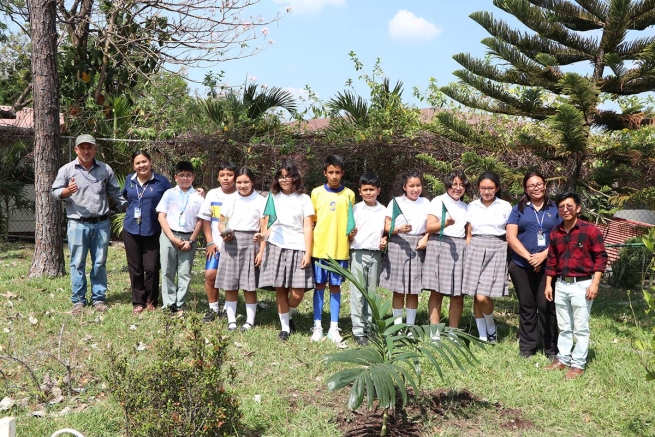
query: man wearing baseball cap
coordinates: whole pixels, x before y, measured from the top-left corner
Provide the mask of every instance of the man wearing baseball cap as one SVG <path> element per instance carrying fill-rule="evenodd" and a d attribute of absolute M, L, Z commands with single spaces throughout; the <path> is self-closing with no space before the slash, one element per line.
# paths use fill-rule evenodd
<path fill-rule="evenodd" d="M 124 210 L 128 202 L 122 197 L 120 187 L 110 166 L 95 159 L 97 149 L 95 137 L 84 133 L 76 138 L 75 147 L 77 158 L 60 168 L 51 190 L 53 196 L 57 199 L 61 199 L 64 203 L 68 220 L 67 229 L 67 236 L 71 259 L 70 268 L 72 291 L 73 314 L 79 315 L 88 303 L 86 297 L 86 277 L 85 270 L 87 253 L 90 252 L 92 265 L 90 274 L 91 288 L 91 303 L 97 312 L 107 312 L 106 297 L 107 283 L 106 264 L 110 235 L 109 206 L 109 197 Z"/>

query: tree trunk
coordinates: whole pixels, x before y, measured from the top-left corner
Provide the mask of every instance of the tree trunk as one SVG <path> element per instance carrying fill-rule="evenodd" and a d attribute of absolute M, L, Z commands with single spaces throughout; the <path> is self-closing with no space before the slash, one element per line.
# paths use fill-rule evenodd
<path fill-rule="evenodd" d="M 32 50 L 31 63 L 33 83 L 34 117 L 34 132 L 35 136 L 34 151 L 35 186 L 35 249 L 29 276 L 33 277 L 42 275 L 59 276 L 65 273 L 64 263 L 61 204 L 51 196 L 50 191 L 59 167 L 60 143 L 59 84 L 57 66 L 56 0 L 31 0 L 29 4 Z"/>
<path fill-rule="evenodd" d="M 582 167 L 584 160 L 584 156 L 579 153 L 575 153 L 573 157 L 573 167 L 567 179 L 565 187 L 565 191 L 569 192 L 575 192 L 577 187 L 577 183 L 580 177 Z"/>

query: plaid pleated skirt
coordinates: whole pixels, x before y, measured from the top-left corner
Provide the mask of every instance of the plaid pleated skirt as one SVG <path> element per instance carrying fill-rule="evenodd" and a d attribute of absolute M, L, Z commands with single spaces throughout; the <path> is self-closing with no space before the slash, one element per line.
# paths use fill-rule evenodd
<path fill-rule="evenodd" d="M 471 296 L 478 295 L 490 297 L 500 297 L 508 295 L 508 247 L 506 241 L 502 238 L 494 236 L 482 236 L 472 236 L 470 246 L 466 249 L 463 288 L 463 293 Z"/>
<path fill-rule="evenodd" d="M 417 251 L 416 246 L 422 235 L 403 235 L 392 235 L 388 245 L 387 256 L 382 259 L 381 273 L 379 287 L 395 292 L 405 294 L 420 294 L 423 289 L 422 282 L 422 270 L 425 258 L 425 250 Z"/>
<path fill-rule="evenodd" d="M 221 256 L 217 272 L 215 287 L 227 290 L 236 290 L 255 291 L 257 287 L 259 273 L 259 269 L 255 267 L 255 257 L 259 249 L 260 243 L 253 242 L 254 231 L 233 231 L 233 238 L 229 241 L 225 242 L 221 251 Z"/>
<path fill-rule="evenodd" d="M 439 237 L 435 235 L 431 235 L 428 241 L 422 279 L 424 289 L 433 290 L 448 296 L 458 296 L 462 295 L 464 264 L 464 255 L 466 246 L 466 242 L 465 238 L 456 238 L 445 236 L 439 242 Z"/>
<path fill-rule="evenodd" d="M 305 251 L 281 248 L 271 243 L 267 243 L 263 261 L 260 268 L 259 289 L 273 290 L 277 287 L 306 289 L 307 290 L 313 288 L 313 267 L 311 262 L 303 269 L 300 268 Z"/>

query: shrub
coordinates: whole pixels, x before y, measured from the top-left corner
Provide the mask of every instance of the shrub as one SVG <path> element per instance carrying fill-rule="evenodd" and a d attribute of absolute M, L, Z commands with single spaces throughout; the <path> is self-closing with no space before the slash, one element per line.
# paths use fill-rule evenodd
<path fill-rule="evenodd" d="M 111 393 L 122 407 L 126 422 L 126 432 L 127 436 L 150 437 L 166 437 L 189 436 L 200 437 L 234 435 L 241 415 L 234 394 L 224 386 L 233 379 L 233 368 L 224 368 L 227 345 L 226 339 L 214 337 L 205 340 L 201 332 L 201 324 L 197 316 L 191 314 L 186 322 L 168 322 L 164 335 L 153 347 L 154 353 L 146 359 L 136 356 L 137 352 L 120 356 L 111 348 L 108 354 L 109 369 L 105 376 Z M 180 326 L 186 334 L 181 342 L 176 334 L 180 332 Z"/>

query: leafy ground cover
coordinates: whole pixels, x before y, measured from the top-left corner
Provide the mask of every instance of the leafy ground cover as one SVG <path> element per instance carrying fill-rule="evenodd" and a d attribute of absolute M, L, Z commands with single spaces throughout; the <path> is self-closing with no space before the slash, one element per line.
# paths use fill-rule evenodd
<path fill-rule="evenodd" d="M 501 339 L 495 347 L 474 350 L 480 362 L 465 373 L 449 369 L 442 380 L 424 365 L 420 396 L 403 412 L 396 410 L 390 419 L 389 436 L 471 435 L 528 436 L 572 435 L 617 436 L 655 436 L 654 384 L 644 380 L 644 370 L 631 343 L 636 339 L 646 340 L 655 321 L 645 314 L 641 295 L 604 287 L 592 310 L 592 339 L 589 368 L 583 378 L 566 382 L 560 372 L 545 372 L 546 358 L 538 355 L 526 360 L 519 357 L 516 337 L 518 305 L 513 297 L 496 300 Z M 136 353 L 137 359 L 148 360 L 153 356 L 152 346 L 168 326 L 179 327 L 178 341 L 185 341 L 180 321 L 172 321 L 164 311 L 132 316 L 124 249 L 119 245 L 111 246 L 108 267 L 110 312 L 101 315 L 88 308 L 79 318 L 70 314 L 69 278 L 27 279 L 33 246 L 26 244 L 0 242 L 0 398 L 1 415 L 17 416 L 19 436 L 48 436 L 60 428 L 73 427 L 87 436 L 125 435 L 122 409 L 112 398 L 103 376 L 112 364 L 107 358 L 109 345 L 120 354 Z M 325 366 L 321 358 L 337 349 L 329 342 L 310 344 L 311 292 L 300 306 L 296 321 L 299 331 L 284 345 L 277 340 L 278 322 L 273 293 L 261 292 L 257 327 L 253 331 L 229 335 L 228 363 L 237 371 L 231 387 L 236 391 L 243 415 L 241 436 L 366 436 L 379 434 L 380 410 L 347 411 L 348 389 L 330 393 L 324 382 L 337 368 Z M 201 314 L 207 309 L 202 284 L 202 254 L 197 254 L 189 312 Z M 207 338 L 227 335 L 225 320 L 220 320 L 202 327 Z M 350 328 L 347 292 L 343 300 L 341 325 L 345 334 Z M 474 333 L 470 302 L 467 298 L 462 327 Z M 419 323 L 426 323 L 427 293 L 420 303 Z"/>

